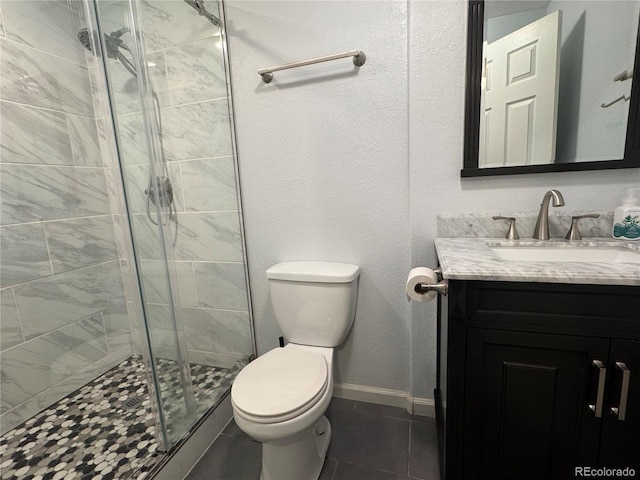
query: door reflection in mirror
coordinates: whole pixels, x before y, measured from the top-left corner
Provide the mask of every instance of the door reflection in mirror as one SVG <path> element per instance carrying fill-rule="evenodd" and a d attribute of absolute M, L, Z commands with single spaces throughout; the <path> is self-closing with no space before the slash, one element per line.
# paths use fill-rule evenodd
<path fill-rule="evenodd" d="M 640 9 L 640 1 L 518 1 L 486 0 L 484 9 L 483 68 L 480 115 L 479 167 L 538 165 L 621 159 L 624 155 L 629 109 L 629 101 L 620 101 L 603 108 L 617 98 L 630 98 L 632 75 L 620 75 L 634 70 L 634 59 Z"/>
<path fill-rule="evenodd" d="M 553 163 L 555 158 L 557 113 L 560 12 L 556 11 L 490 43 L 484 41 L 483 50 L 484 60 L 481 99 L 480 146 L 479 163 L 481 167 L 494 167 L 516 165 L 535 165 Z"/>

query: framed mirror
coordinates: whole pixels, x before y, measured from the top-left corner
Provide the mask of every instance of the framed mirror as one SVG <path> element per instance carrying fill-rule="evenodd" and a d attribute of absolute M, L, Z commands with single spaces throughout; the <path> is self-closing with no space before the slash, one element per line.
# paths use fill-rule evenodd
<path fill-rule="evenodd" d="M 640 0 L 623 0 L 614 2 L 602 0 L 469 0 L 465 113 L 465 139 L 462 177 L 640 167 Z"/>

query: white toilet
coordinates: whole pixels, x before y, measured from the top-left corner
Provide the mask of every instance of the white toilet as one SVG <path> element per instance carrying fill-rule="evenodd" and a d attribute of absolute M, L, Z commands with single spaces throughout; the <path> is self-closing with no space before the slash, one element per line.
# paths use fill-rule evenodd
<path fill-rule="evenodd" d="M 235 379 L 231 391 L 231 399 L 235 421 L 242 430 L 255 440 L 263 443 L 261 480 L 318 480 L 331 436 L 331 426 L 324 414 L 332 397 L 333 383 L 333 349 L 343 342 L 352 325 L 355 313 L 359 266 L 341 263 L 301 261 L 280 263 L 266 270 L 273 309 L 280 328 L 289 342 L 286 347 L 271 350 L 246 366 Z"/>

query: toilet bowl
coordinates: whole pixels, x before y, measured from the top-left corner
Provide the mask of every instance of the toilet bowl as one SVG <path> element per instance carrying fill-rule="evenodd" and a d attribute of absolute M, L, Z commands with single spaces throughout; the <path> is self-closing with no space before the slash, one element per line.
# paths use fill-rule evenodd
<path fill-rule="evenodd" d="M 318 480 L 331 438 L 331 425 L 324 414 L 332 397 L 333 387 L 333 348 L 342 343 L 353 323 L 359 266 L 327 262 L 285 262 L 272 267 L 266 272 L 270 282 L 270 293 L 275 316 L 289 343 L 286 347 L 273 349 L 247 365 L 235 379 L 231 391 L 231 401 L 235 420 L 239 428 L 255 440 L 263 443 L 261 480 Z"/>
<path fill-rule="evenodd" d="M 331 426 L 324 414 L 331 400 L 333 388 L 332 362 L 333 350 L 329 348 L 296 345 L 290 343 L 286 347 L 274 349 L 248 365 L 237 377 L 232 388 L 232 406 L 235 420 L 239 428 L 253 439 L 263 443 L 261 480 L 316 480 L 320 474 L 331 437 Z M 295 362 L 288 365 L 297 365 L 297 371 L 287 379 L 283 374 L 273 389 L 269 384 L 256 382 L 259 377 L 265 378 L 268 372 L 288 361 Z M 262 404 L 269 404 L 266 408 L 255 408 Z M 309 376 L 304 380 L 305 367 Z"/>

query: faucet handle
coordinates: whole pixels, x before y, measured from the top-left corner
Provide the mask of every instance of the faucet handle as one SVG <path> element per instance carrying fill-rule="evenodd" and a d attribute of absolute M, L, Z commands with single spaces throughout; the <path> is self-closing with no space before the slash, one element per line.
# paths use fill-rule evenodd
<path fill-rule="evenodd" d="M 509 228 L 505 237 L 505 239 L 512 240 L 518 240 L 519 236 L 516 229 L 516 217 L 494 216 L 491 218 L 494 220 L 505 220 L 509 221 Z"/>
<path fill-rule="evenodd" d="M 571 218 L 572 220 L 570 228 L 565 237 L 565 239 L 570 240 L 582 240 L 582 236 L 579 230 L 578 225 L 579 220 L 585 218 L 597 218 L 601 215 L 597 214 L 583 214 L 585 215 L 572 216 Z"/>

